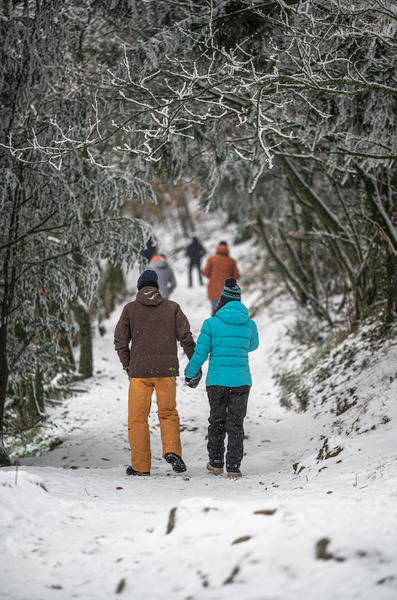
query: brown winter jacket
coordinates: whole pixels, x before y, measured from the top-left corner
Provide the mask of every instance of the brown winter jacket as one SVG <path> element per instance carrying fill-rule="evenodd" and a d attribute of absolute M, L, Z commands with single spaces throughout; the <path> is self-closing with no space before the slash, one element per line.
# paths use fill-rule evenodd
<path fill-rule="evenodd" d="M 209 258 L 205 267 L 202 271 L 203 275 L 209 278 L 208 289 L 208 298 L 211 300 L 218 300 L 224 287 L 225 279 L 232 277 L 236 279 L 240 277 L 235 260 L 229 257 L 229 252 L 227 246 L 223 245 L 219 245 L 216 250 L 216 254 Z"/>
<path fill-rule="evenodd" d="M 189 322 L 177 303 L 163 299 L 156 287 L 147 286 L 138 291 L 136 300 L 127 304 L 124 308 L 115 330 L 114 341 L 116 350 L 124 369 L 129 365 L 129 376 L 135 378 L 169 377 L 179 375 L 179 366 L 177 352 L 177 340 L 180 342 L 189 360 L 194 353 L 195 343 L 191 334 Z"/>

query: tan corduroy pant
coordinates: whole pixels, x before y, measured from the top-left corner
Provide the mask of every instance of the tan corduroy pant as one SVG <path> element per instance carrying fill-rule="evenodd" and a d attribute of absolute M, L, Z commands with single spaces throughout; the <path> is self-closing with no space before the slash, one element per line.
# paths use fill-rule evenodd
<path fill-rule="evenodd" d="M 181 456 L 180 426 L 178 413 L 176 407 L 176 377 L 159 377 L 157 378 L 131 378 L 129 388 L 128 415 L 128 434 L 131 451 L 131 465 L 134 470 L 142 472 L 149 472 L 151 468 L 151 454 L 148 418 L 150 412 L 152 393 L 155 388 L 157 397 L 158 411 L 163 451 L 163 456 L 168 452 L 173 452 Z"/>

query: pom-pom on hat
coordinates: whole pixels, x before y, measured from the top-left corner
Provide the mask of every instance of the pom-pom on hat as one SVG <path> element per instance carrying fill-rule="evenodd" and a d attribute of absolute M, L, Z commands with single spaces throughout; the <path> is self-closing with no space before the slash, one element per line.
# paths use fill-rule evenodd
<path fill-rule="evenodd" d="M 138 290 L 146 286 L 152 286 L 157 288 L 158 289 L 159 288 L 158 283 L 158 277 L 157 273 L 153 270 L 146 269 L 142 274 L 141 274 L 139 278 L 138 277 L 137 286 Z"/>
<path fill-rule="evenodd" d="M 232 300 L 241 301 L 241 288 L 239 287 L 235 278 L 229 278 L 225 280 L 225 285 L 223 290 L 221 294 L 220 301 L 225 304 L 225 300 L 228 301 Z"/>

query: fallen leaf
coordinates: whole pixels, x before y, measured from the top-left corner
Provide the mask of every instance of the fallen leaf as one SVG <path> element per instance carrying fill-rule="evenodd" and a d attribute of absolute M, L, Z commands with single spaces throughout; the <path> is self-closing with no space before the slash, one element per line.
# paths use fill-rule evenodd
<path fill-rule="evenodd" d="M 245 542 L 251 539 L 251 536 L 247 535 L 248 536 L 243 536 L 239 538 L 232 542 L 232 546 L 233 545 L 240 543 Z"/>
<path fill-rule="evenodd" d="M 125 578 L 121 579 L 116 589 L 116 594 L 121 594 L 124 589 L 126 582 Z"/>
<path fill-rule="evenodd" d="M 240 570 L 239 566 L 236 566 L 233 570 L 230 576 L 224 581 L 223 585 L 229 584 L 233 583 L 234 580 L 237 574 L 238 574 Z"/>
<path fill-rule="evenodd" d="M 175 507 L 170 510 L 169 517 L 166 534 L 170 534 L 174 528 L 175 526 L 176 514 L 177 508 Z"/>
<path fill-rule="evenodd" d="M 271 516 L 271 515 L 275 514 L 277 509 L 262 509 L 264 510 L 260 510 L 254 511 L 254 514 L 260 514 L 267 515 Z"/>

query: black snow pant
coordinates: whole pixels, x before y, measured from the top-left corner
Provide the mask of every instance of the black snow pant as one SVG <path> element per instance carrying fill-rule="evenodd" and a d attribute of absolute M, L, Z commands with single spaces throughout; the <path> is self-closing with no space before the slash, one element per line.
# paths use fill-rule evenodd
<path fill-rule="evenodd" d="M 201 271 L 201 262 L 199 261 L 190 261 L 188 276 L 189 274 L 189 287 L 192 287 L 192 273 L 193 267 L 197 267 L 200 285 L 204 284 L 203 283 Z"/>
<path fill-rule="evenodd" d="M 208 442 L 207 446 L 209 457 L 209 462 L 213 467 L 224 467 L 225 437 L 227 433 L 228 439 L 226 459 L 226 468 L 227 472 L 235 472 L 239 470 L 243 456 L 243 446 L 244 434 L 243 423 L 247 410 L 247 404 L 250 391 L 250 386 L 246 385 L 235 387 L 229 387 L 213 385 L 206 388 L 210 406 L 210 411 L 208 433 Z"/>

